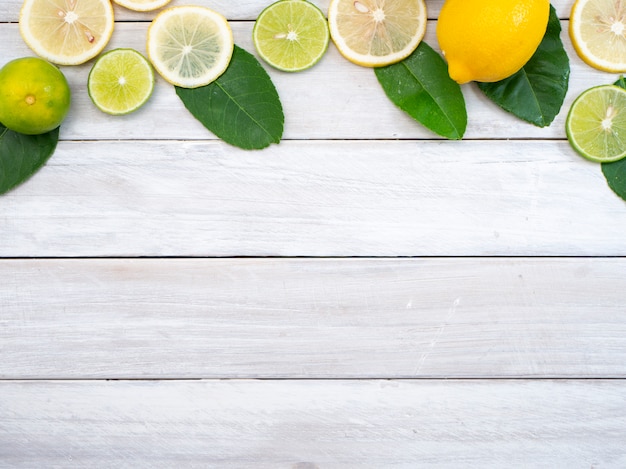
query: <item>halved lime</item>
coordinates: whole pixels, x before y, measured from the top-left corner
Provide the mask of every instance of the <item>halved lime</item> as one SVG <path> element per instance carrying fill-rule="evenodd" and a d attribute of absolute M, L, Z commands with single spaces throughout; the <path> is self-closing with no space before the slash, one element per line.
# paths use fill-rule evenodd
<path fill-rule="evenodd" d="M 601 85 L 586 90 L 576 98 L 571 107 L 566 120 L 566 131 L 568 139 L 573 148 L 584 157 L 592 161 L 602 163 L 616 161 L 626 157 L 626 90 L 614 85 Z"/>
<path fill-rule="evenodd" d="M 282 71 L 294 72 L 308 69 L 318 62 L 327 50 L 330 39 L 328 24 L 324 15 L 318 7 L 305 0 L 279 0 L 263 10 L 256 20 L 253 30 L 253 41 L 259 54 L 268 64 Z"/>
<path fill-rule="evenodd" d="M 140 108 L 151 96 L 155 81 L 153 69 L 147 59 L 141 54 L 135 50 L 126 48 L 118 48 L 104 54 L 96 61 L 91 70 L 88 79 L 88 93 L 94 104 L 102 111 L 109 114 L 118 115 L 128 114 Z"/>

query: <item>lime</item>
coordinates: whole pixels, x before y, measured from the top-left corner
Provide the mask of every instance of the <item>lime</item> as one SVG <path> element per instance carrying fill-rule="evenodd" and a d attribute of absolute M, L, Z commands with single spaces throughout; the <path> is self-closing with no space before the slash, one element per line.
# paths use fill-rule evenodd
<path fill-rule="evenodd" d="M 145 57 L 135 50 L 126 48 L 118 48 L 110 51 L 100 56 L 91 69 L 88 79 L 88 93 L 94 104 L 102 111 L 109 114 L 118 115 L 128 114 L 140 108 L 151 96 L 154 86 L 155 79 L 151 65 Z"/>
<path fill-rule="evenodd" d="M 99 54 L 110 40 L 114 27 L 114 12 L 109 0 L 25 0 L 21 9 L 19 21 L 20 32 L 27 45 L 38 55 L 51 62 L 62 65 L 76 65 L 84 63 Z"/>
<path fill-rule="evenodd" d="M 34 57 L 26 57 L 9 61 L 0 71 L 0 122 L 7 128 L 19 133 L 32 135 L 45 133 L 58 127 L 66 116 L 70 108 L 71 94 L 68 83 L 64 75 L 57 67 L 42 59 Z"/>
<path fill-rule="evenodd" d="M 258 17 L 253 28 L 253 42 L 259 54 L 268 64 L 282 71 L 294 72 L 304 70 L 313 66 L 320 60 L 327 50 L 330 39 L 328 24 L 324 15 L 318 7 L 305 0 L 280 0 L 265 8 Z"/>
<path fill-rule="evenodd" d="M 359 65 L 370 67 L 379 67 L 398 62 L 409 56 L 417 47 L 425 34 L 427 22 L 427 12 L 424 0 L 330 0 L 328 12 L 328 20 L 331 36 L 340 53 L 348 60 Z"/>
<path fill-rule="evenodd" d="M 228 22 L 222 15 L 206 7 L 191 5 L 171 7 L 159 13 L 149 26 L 147 44 L 148 56 L 153 66 L 165 80 L 174 85 L 185 88 L 195 88 L 209 84 L 221 75 L 229 65 L 234 48 L 232 31 Z"/>
<path fill-rule="evenodd" d="M 587 89 L 576 98 L 571 107 L 566 120 L 566 131 L 568 139 L 573 148 L 584 157 L 592 161 L 602 163 L 616 161 L 626 156 L 626 90 L 614 85 L 603 85 Z"/>

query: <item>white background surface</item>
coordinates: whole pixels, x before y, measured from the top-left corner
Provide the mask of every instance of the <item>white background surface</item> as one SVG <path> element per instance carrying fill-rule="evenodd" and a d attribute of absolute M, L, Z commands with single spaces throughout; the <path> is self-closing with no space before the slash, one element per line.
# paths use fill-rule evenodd
<path fill-rule="evenodd" d="M 564 122 L 570 103 L 585 88 L 615 81 L 618 76 L 592 70 L 576 56 L 566 31 L 571 1 L 555 1 L 571 66 L 570 88 L 563 109 L 550 127 L 541 129 L 513 118 L 483 97 L 473 84 L 463 86 L 470 122 L 463 142 L 442 141 L 398 110 L 385 96 L 372 71 L 346 62 L 331 45 L 325 58 L 310 71 L 289 75 L 268 69 L 281 97 L 286 117 L 284 141 L 263 151 L 243 152 L 218 141 L 188 114 L 170 86 L 159 78 L 152 100 L 136 114 L 115 118 L 99 113 L 87 97 L 86 82 L 91 63 L 63 70 L 72 84 L 73 104 L 54 157 L 30 181 L 0 198 L 0 467 L 279 467 L 300 469 L 362 467 L 511 467 L 626 468 L 626 293 L 626 203 L 610 192 L 599 166 L 579 158 L 565 141 Z M 237 44 L 254 53 L 250 35 L 254 19 L 270 1 L 198 1 L 230 18 Z M 18 33 L 19 0 L 0 3 L 0 62 L 31 54 Z M 152 16 L 116 9 L 117 26 L 109 47 L 133 47 L 145 53 L 145 32 Z M 442 1 L 430 1 L 426 41 L 436 49 L 435 20 Z M 316 2 L 326 14 L 328 1 Z"/>

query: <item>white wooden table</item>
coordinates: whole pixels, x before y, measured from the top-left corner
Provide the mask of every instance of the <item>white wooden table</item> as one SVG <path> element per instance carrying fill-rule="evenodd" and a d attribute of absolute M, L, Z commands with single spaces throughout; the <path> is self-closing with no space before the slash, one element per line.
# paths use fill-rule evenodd
<path fill-rule="evenodd" d="M 571 63 L 570 89 L 562 111 L 551 126 L 542 130 L 506 114 L 482 96 L 473 84 L 464 86 L 470 123 L 463 142 L 442 141 L 405 115 L 386 98 L 372 71 L 346 62 L 332 45 L 321 63 L 305 73 L 286 74 L 268 70 L 280 94 L 286 117 L 284 141 L 264 151 L 242 152 L 219 141 L 188 114 L 170 86 L 160 79 L 150 102 L 135 115 L 113 118 L 96 111 L 86 93 L 87 65 L 63 69 L 71 83 L 74 101 L 54 157 L 30 181 L 0 198 L 0 468 L 182 467 L 273 468 L 376 468 L 457 467 L 626 468 L 626 203 L 610 191 L 598 166 L 575 155 L 565 139 L 564 118 L 573 98 L 590 86 L 613 82 L 618 76 L 592 70 L 574 54 L 566 29 L 572 1 L 554 0 Z M 236 43 L 250 52 L 253 20 L 271 0 L 195 0 L 232 19 Z M 0 6 L 0 63 L 31 53 L 20 38 L 17 22 L 21 0 L 3 0 Z M 132 47 L 144 52 L 149 15 L 116 9 L 117 25 L 110 47 Z M 442 1 L 428 1 L 430 21 L 426 41 L 436 48 L 435 21 Z M 326 13 L 328 0 L 315 1 Z"/>

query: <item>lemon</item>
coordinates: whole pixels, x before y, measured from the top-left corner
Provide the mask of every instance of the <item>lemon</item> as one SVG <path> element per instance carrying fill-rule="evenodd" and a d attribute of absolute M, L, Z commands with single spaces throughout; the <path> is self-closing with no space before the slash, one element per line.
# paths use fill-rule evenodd
<path fill-rule="evenodd" d="M 130 113 L 138 109 L 146 103 L 151 96 L 154 86 L 154 74 L 151 66 L 147 59 L 136 50 L 124 48 L 118 48 L 110 51 L 100 56 L 90 71 L 88 79 L 88 94 L 95 105 L 103 112 L 114 115 L 121 115 Z"/>
<path fill-rule="evenodd" d="M 626 72 L 626 4 L 618 0 L 577 0 L 572 7 L 569 26 L 569 34 L 577 54 L 590 66 L 604 71 L 617 73 Z"/>
<path fill-rule="evenodd" d="M 496 82 L 508 77 L 520 70 L 533 55 L 543 38 L 546 32 L 550 9 L 550 0 L 446 0 L 441 10 L 437 23 L 437 35 L 440 47 L 448 63 L 449 76 L 460 84 L 472 81 L 487 82 Z"/>
<path fill-rule="evenodd" d="M 328 24 L 320 9 L 306 0 L 279 0 L 264 9 L 258 17 L 253 28 L 253 41 L 258 53 L 267 63 L 280 70 L 292 72 L 304 70 L 311 67 L 318 62 L 327 50 L 330 39 Z"/>
<path fill-rule="evenodd" d="M 595 162 L 606 163 L 620 160 L 626 156 L 626 90 L 614 85 L 601 85 L 589 89 L 580 94 L 573 103 L 566 119 L 566 131 L 569 142 L 576 151 L 584 157 Z"/>
<path fill-rule="evenodd" d="M 168 4 L 172 0 L 112 0 L 117 4 L 128 9 L 135 11 L 143 12 L 155 10 L 163 7 Z"/>
<path fill-rule="evenodd" d="M 374 67 L 383 66 L 398 62 L 409 56 L 417 47 L 425 34 L 427 19 L 426 7 L 423 0 L 331 0 L 328 12 L 328 19 L 331 37 L 341 54 L 350 61 L 363 66 Z"/>
<path fill-rule="evenodd" d="M 61 65 L 77 65 L 85 62 L 99 54 L 110 40 L 114 27 L 114 15 L 110 0 L 25 0 L 20 13 L 19 26 L 22 37 L 28 46 L 41 57 L 51 62 Z"/>
<path fill-rule="evenodd" d="M 147 48 L 148 56 L 154 67 L 165 80 L 177 86 L 185 88 L 195 88 L 209 84 L 221 75 L 229 65 L 234 47 L 232 31 L 225 17 L 209 8 L 189 5 L 169 8 L 158 14 L 149 27 L 148 31 Z"/>
<path fill-rule="evenodd" d="M 26 57 L 9 61 L 0 71 L 0 122 L 7 128 L 19 133 L 31 135 L 41 134 L 57 128 L 65 118 L 70 108 L 71 94 L 67 80 L 61 71 L 54 65 L 38 57 Z"/>

